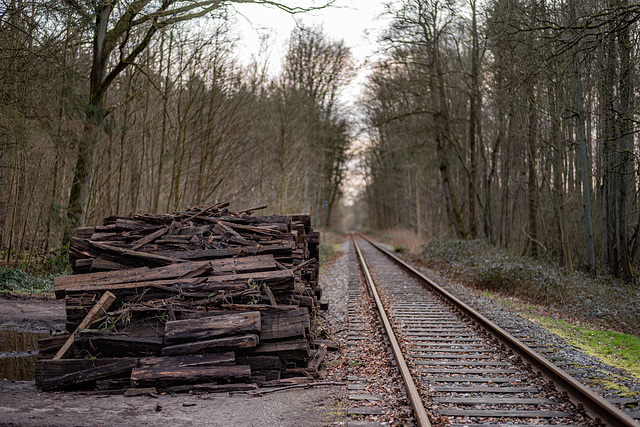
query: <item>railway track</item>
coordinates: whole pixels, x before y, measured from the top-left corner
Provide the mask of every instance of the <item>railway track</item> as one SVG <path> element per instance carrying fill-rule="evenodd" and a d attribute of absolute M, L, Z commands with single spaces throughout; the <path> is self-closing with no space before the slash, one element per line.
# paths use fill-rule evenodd
<path fill-rule="evenodd" d="M 370 292 L 375 299 L 419 426 L 429 426 L 433 420 L 446 420 L 457 426 L 476 426 L 577 425 L 590 426 L 599 425 L 639 427 L 639 423 L 600 397 L 511 335 L 404 263 L 384 248 L 358 235 L 352 235 L 362 271 L 366 276 Z"/>

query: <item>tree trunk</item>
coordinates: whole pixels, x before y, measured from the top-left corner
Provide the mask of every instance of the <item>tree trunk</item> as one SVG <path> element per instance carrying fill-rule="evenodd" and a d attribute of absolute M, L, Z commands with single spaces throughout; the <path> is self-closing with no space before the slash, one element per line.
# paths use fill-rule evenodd
<path fill-rule="evenodd" d="M 565 267 L 569 270 L 573 270 L 572 259 L 568 240 L 567 231 L 563 183 L 564 175 L 564 141 L 561 132 L 560 124 L 561 118 L 558 106 L 556 83 L 553 78 L 549 77 L 548 82 L 549 107 L 551 115 L 551 134 L 552 148 L 554 152 L 554 161 L 553 166 L 554 172 L 553 187 L 552 192 L 556 218 L 559 255 L 559 264 Z"/>
<path fill-rule="evenodd" d="M 468 189 L 469 217 L 469 232 L 471 238 L 477 238 L 476 200 L 475 187 L 477 179 L 477 161 L 476 134 L 479 130 L 477 125 L 479 120 L 480 101 L 479 88 L 479 48 L 477 26 L 477 19 L 476 0 L 471 0 L 472 16 L 472 49 L 471 58 L 472 62 L 471 77 L 471 83 L 469 105 L 469 143 L 470 165 L 470 173 Z"/>
<path fill-rule="evenodd" d="M 423 235 L 423 229 L 424 227 L 422 215 L 422 203 L 420 187 L 420 167 L 417 163 L 414 167 L 414 181 L 416 205 L 416 214 L 417 232 L 418 239 L 421 243 L 424 236 Z"/>
<path fill-rule="evenodd" d="M 588 269 L 591 273 L 595 273 L 595 254 L 592 217 L 591 208 L 591 183 L 590 166 L 587 155 L 587 145 L 583 104 L 583 98 L 582 85 L 578 61 L 578 46 L 574 45 L 572 51 L 573 74 L 574 80 L 575 109 L 574 114 L 576 125 L 577 142 L 579 147 L 579 161 L 580 175 L 582 187 L 582 200 L 584 216 L 584 222 Z M 575 6 L 573 0 L 569 0 L 571 20 L 575 21 Z"/>
<path fill-rule="evenodd" d="M 107 29 L 112 8 L 110 1 L 100 4 L 96 17 L 96 24 L 93 43 L 93 60 L 90 75 L 90 90 L 89 101 L 86 111 L 82 136 L 78 142 L 76 163 L 73 173 L 73 181 L 67 209 L 69 223 L 65 230 L 63 244 L 70 242 L 74 228 L 84 225 L 87 206 L 90 194 L 91 184 L 95 153 L 101 134 L 103 121 L 105 114 L 103 107 L 104 90 L 100 87 L 105 77 L 108 60 L 108 52 L 104 51 Z"/>
<path fill-rule="evenodd" d="M 466 237 L 463 220 L 458 207 L 452 183 L 449 174 L 449 161 L 446 146 L 451 142 L 450 120 L 447 102 L 444 76 L 441 67 L 439 55 L 439 49 L 436 41 L 432 41 L 433 69 L 431 73 L 430 83 L 434 110 L 435 132 L 436 145 L 439 159 L 439 168 L 441 177 L 441 181 L 450 225 L 454 230 L 457 237 L 462 238 Z"/>
<path fill-rule="evenodd" d="M 620 277 L 627 281 L 633 281 L 635 276 L 632 265 L 629 248 L 628 224 L 628 214 L 627 210 L 630 185 L 630 177 L 633 172 L 632 168 L 633 132 L 634 125 L 632 119 L 634 102 L 633 97 L 633 65 L 631 59 L 629 26 L 623 26 L 618 32 L 618 41 L 620 60 L 619 91 L 620 95 L 619 120 L 619 150 L 619 170 L 618 216 L 618 227 L 620 255 Z"/>
<path fill-rule="evenodd" d="M 529 118 L 527 138 L 528 156 L 528 210 L 529 232 L 529 253 L 531 257 L 537 257 L 539 254 L 539 245 L 537 227 L 537 217 L 538 195 L 536 165 L 537 155 L 536 133 L 537 119 L 535 100 L 535 86 L 532 84 L 530 88 L 529 111 Z"/>
<path fill-rule="evenodd" d="M 617 156 L 615 144 L 617 138 L 615 120 L 614 92 L 615 66 L 616 62 L 615 47 L 612 33 L 605 39 L 604 72 L 604 79 L 601 97 L 603 103 L 604 121 L 603 173 L 601 207 L 602 211 L 603 233 L 603 263 L 607 274 L 617 276 L 618 270 L 616 242 L 617 244 L 616 228 L 617 200 L 616 196 L 617 178 L 615 171 L 617 160 Z"/>

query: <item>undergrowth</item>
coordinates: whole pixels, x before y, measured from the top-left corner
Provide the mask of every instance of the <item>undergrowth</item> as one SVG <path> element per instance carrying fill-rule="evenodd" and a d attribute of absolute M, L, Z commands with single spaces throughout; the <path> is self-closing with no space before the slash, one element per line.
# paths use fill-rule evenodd
<path fill-rule="evenodd" d="M 389 245 L 394 252 L 401 253 L 406 253 L 412 255 L 419 254 L 422 248 L 422 243 L 418 237 L 414 232 L 404 229 L 397 228 L 393 229 L 385 230 L 381 232 L 366 233 L 380 242 Z"/>
<path fill-rule="evenodd" d="M 71 268 L 68 259 L 66 247 L 61 249 L 51 254 L 37 263 L 31 263 L 27 264 L 19 261 L 13 266 L 6 266 L 0 269 L 0 292 L 8 292 L 20 294 L 38 294 L 52 292 L 54 291 L 53 282 L 54 277 L 67 274 L 71 274 Z"/>
<path fill-rule="evenodd" d="M 639 333 L 637 327 L 640 322 L 640 286 L 608 278 L 595 278 L 580 272 L 570 271 L 547 262 L 526 257 L 516 256 L 480 240 L 465 241 L 449 239 L 434 239 L 424 246 L 423 255 L 428 259 L 443 266 L 447 273 L 466 283 L 479 288 L 504 295 L 517 297 L 529 302 L 561 310 L 563 315 L 579 319 L 592 325 L 635 335 Z"/>
<path fill-rule="evenodd" d="M 5 268 L 0 271 L 0 292 L 27 293 L 31 293 L 54 292 L 53 279 L 54 275 L 39 275 L 33 276 L 23 270 L 16 268 Z"/>
<path fill-rule="evenodd" d="M 332 261 L 337 255 L 339 251 L 340 244 L 344 241 L 345 235 L 342 231 L 336 228 L 331 228 L 325 232 L 321 232 L 320 253 L 320 262 L 321 266 Z"/>

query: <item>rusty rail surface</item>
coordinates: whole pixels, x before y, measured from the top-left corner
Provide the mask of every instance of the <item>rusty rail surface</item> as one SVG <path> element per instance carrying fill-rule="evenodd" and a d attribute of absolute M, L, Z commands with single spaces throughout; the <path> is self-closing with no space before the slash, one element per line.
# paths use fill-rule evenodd
<path fill-rule="evenodd" d="M 393 354 L 401 374 L 412 407 L 419 426 L 424 427 L 430 427 L 431 425 L 429 418 L 423 404 L 421 396 L 416 386 L 412 376 L 390 322 L 366 263 L 365 259 L 355 239 L 356 238 L 352 238 L 353 243 L 357 253 L 360 265 L 365 276 L 368 288 L 375 301 L 387 335 L 390 341 Z"/>

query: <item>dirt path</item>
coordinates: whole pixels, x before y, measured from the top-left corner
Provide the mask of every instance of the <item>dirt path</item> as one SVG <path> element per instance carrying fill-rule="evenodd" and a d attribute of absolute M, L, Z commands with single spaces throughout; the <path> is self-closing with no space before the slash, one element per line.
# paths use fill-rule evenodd
<path fill-rule="evenodd" d="M 5 329 L 10 328 L 30 332 L 49 332 L 64 329 L 65 317 L 65 309 L 64 300 L 54 300 L 34 298 L 22 299 L 24 298 L 8 298 L 4 296 L 0 296 L 0 329 Z"/>
<path fill-rule="evenodd" d="M 161 395 L 157 397 L 89 396 L 76 392 L 54 393 L 41 392 L 32 381 L 13 382 L 0 380 L 0 426 L 149 426 L 168 425 L 172 427 L 191 426 L 315 426 L 333 425 L 343 418 L 340 402 L 346 393 L 338 387 L 286 390 L 258 397 L 220 394 L 192 395 L 187 394 Z"/>

